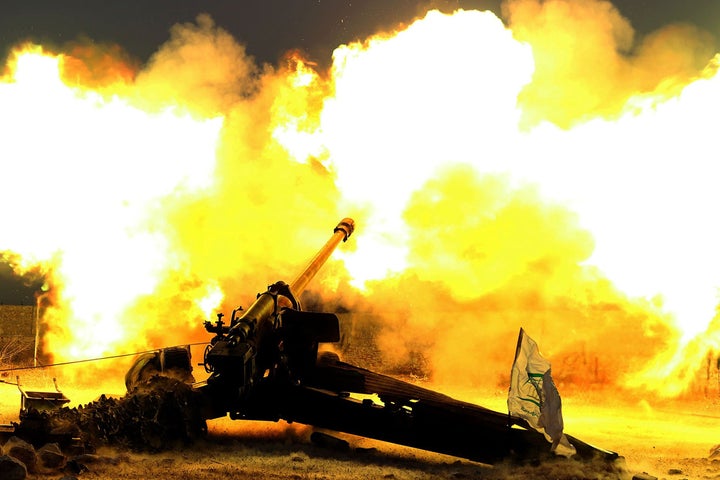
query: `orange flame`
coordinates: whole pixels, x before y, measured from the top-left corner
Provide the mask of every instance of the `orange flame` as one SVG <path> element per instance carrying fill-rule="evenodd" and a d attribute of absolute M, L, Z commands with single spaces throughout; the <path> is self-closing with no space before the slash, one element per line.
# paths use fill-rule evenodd
<path fill-rule="evenodd" d="M 24 267 L 37 262 L 46 263 L 57 303 L 45 315 L 50 328 L 46 338 L 48 347 L 56 359 L 72 359 L 112 352 L 118 348 L 143 345 L 142 329 L 125 317 L 127 309 L 139 296 L 152 294 L 168 269 L 181 265 L 182 257 L 168 251 L 168 243 L 155 219 L 149 217 L 149 212 L 160 199 L 176 193 L 193 194 L 212 184 L 214 151 L 222 119 L 198 120 L 176 109 L 168 108 L 159 113 L 147 114 L 119 97 L 105 98 L 91 91 L 65 85 L 60 76 L 65 57 L 47 54 L 38 48 L 16 51 L 10 77 L 0 85 L 0 97 L 4 107 L 0 128 L 4 133 L 5 175 L 12 180 L 3 191 L 3 204 L 17 206 L 6 211 L 3 238 L 3 248 L 20 254 Z"/>
<path fill-rule="evenodd" d="M 717 62 L 704 44 L 705 34 L 689 28 L 668 27 L 637 43 L 631 26 L 607 1 L 515 0 L 505 4 L 506 24 L 490 12 L 458 11 L 451 15 L 433 11 L 404 28 L 336 48 L 330 72 L 316 72 L 312 63 L 292 53 L 280 67 L 257 66 L 236 41 L 206 17 L 173 28 L 170 39 L 142 70 L 129 74 L 93 75 L 92 58 L 102 58 L 101 71 L 107 73 L 107 56 L 85 55 L 84 86 L 63 82 L 65 56 L 18 50 L 0 87 L 0 131 L 8 133 L 6 175 L 25 180 L 2 192 L 2 202 L 19 206 L 4 219 L 17 227 L 0 234 L 0 247 L 22 257 L 22 270 L 43 262 L 52 288 L 53 306 L 47 314 L 46 350 L 60 358 L 79 358 L 160 342 L 187 341 L 219 302 L 249 302 L 261 286 L 295 272 L 325 238 L 328 220 L 353 215 L 360 225 L 352 244 L 324 269 L 315 286 L 325 297 L 378 322 L 377 342 L 388 365 L 422 356 L 435 380 L 494 384 L 508 374 L 517 329 L 524 325 L 543 346 L 560 381 L 646 388 L 677 396 L 695 381 L 678 373 L 702 362 L 715 348 L 720 233 L 712 211 L 718 200 L 714 186 L 712 105 L 718 105 Z M 657 375 L 678 379 L 664 391 Z"/>

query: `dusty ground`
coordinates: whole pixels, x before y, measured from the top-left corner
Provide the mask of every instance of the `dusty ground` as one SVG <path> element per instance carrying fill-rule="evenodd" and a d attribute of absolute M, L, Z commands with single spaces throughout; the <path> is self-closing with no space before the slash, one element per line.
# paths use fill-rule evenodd
<path fill-rule="evenodd" d="M 77 477 L 84 479 L 144 479 L 148 478 L 207 479 L 285 478 L 290 479 L 459 479 L 466 478 L 499 479 L 531 478 L 542 479 L 615 478 L 630 479 L 635 474 L 645 472 L 658 478 L 673 479 L 720 479 L 720 455 L 713 459 L 709 452 L 720 442 L 720 399 L 713 396 L 680 401 L 665 401 L 624 396 L 617 399 L 609 398 L 606 392 L 563 394 L 563 409 L 567 432 L 591 444 L 617 452 L 624 457 L 620 471 L 603 464 L 586 464 L 573 461 L 561 461 L 539 465 L 504 465 L 492 467 L 454 458 L 350 436 L 341 436 L 350 442 L 350 450 L 342 451 L 319 447 L 309 441 L 311 428 L 281 423 L 236 422 L 226 419 L 210 421 L 208 439 L 191 447 L 154 454 L 122 451 L 106 448 L 99 451 L 96 461 L 87 463 L 88 470 Z M 504 412 L 505 392 L 492 392 L 481 396 L 456 392 L 448 393 Z M 0 423 L 7 422 L 18 403 L 17 391 L 0 384 Z M 28 478 L 59 478 L 58 473 L 32 475 Z M 82 400 L 91 393 L 78 391 L 73 393 Z"/>

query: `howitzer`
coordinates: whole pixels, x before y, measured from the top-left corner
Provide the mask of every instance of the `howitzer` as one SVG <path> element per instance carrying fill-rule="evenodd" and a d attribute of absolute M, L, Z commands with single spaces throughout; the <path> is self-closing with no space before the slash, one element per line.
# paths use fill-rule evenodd
<path fill-rule="evenodd" d="M 339 341 L 339 322 L 335 314 L 303 312 L 297 298 L 329 257 L 340 242 L 347 240 L 354 230 L 354 221 L 346 217 L 335 228 L 331 237 L 297 278 L 289 286 L 281 280 L 269 286 L 267 291 L 259 294 L 253 304 L 244 312 L 240 309 L 233 310 L 230 325 L 225 325 L 220 313 L 215 323 L 205 322 L 206 330 L 216 335 L 206 349 L 203 364 L 210 375 L 204 388 L 211 393 L 212 415 L 224 415 L 228 413 L 234 418 L 245 418 L 242 405 L 252 395 L 254 387 L 277 380 L 298 382 L 304 370 L 311 367 L 317 356 L 318 343 Z"/>
<path fill-rule="evenodd" d="M 245 312 L 237 308 L 226 325 L 220 313 L 216 322 L 205 322 L 206 329 L 216 335 L 205 350 L 204 365 L 210 376 L 196 387 L 203 399 L 205 419 L 228 415 L 233 419 L 276 421 L 283 420 L 452 455 L 490 464 L 509 459 L 538 459 L 552 456 L 550 445 L 544 436 L 522 420 L 384 375 L 342 362 L 335 354 L 326 352 L 318 355 L 318 343 L 339 341 L 339 322 L 336 314 L 304 312 L 297 298 L 340 242 L 346 241 L 353 231 L 355 222 L 345 218 L 335 227 L 332 237 L 291 285 L 281 282 L 270 285 Z M 614 460 L 618 454 L 591 446 L 573 437 L 567 436 L 577 451 L 576 458 Z"/>

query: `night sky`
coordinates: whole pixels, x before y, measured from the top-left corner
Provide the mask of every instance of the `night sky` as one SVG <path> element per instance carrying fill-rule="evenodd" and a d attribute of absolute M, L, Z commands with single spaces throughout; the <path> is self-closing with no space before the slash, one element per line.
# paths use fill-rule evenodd
<path fill-rule="evenodd" d="M 389 29 L 401 22 L 409 22 L 429 8 L 451 11 L 457 8 L 491 10 L 501 16 L 501 0 L 444 0 L 430 1 L 408 0 L 126 0 L 122 2 L 90 0 L 3 0 L 0 4 L 0 57 L 4 61 L 11 48 L 21 42 L 28 41 L 59 49 L 78 41 L 120 45 L 131 58 L 142 64 L 169 38 L 170 28 L 176 23 L 193 22 L 200 13 L 209 13 L 218 26 L 230 32 L 259 63 L 275 63 L 287 50 L 298 49 L 321 66 L 329 65 L 333 51 L 338 45 L 366 37 L 382 29 Z M 717 40 L 720 36 L 720 0 L 612 0 L 622 14 L 629 18 L 639 37 L 667 24 L 678 22 L 691 23 L 713 34 Z M 34 302 L 33 292 L 38 283 L 30 287 L 13 277 L 10 268 L 0 260 L 0 304 L 26 304 Z"/>
<path fill-rule="evenodd" d="M 170 26 L 180 22 L 193 22 L 199 13 L 209 13 L 218 25 L 233 34 L 238 41 L 245 44 L 249 53 L 260 63 L 274 63 L 285 51 L 299 49 L 320 64 L 329 63 L 334 47 L 353 40 L 364 38 L 381 29 L 391 27 L 400 22 L 408 22 L 430 7 L 452 12 L 456 8 L 490 10 L 500 15 L 501 0 L 217 0 L 128 0 L 121 2 L 107 2 L 92 0 L 4 0 L 0 5 L 0 53 L 5 54 L 11 46 L 25 39 L 57 47 L 84 37 L 97 42 L 119 44 L 133 57 L 143 62 L 168 38 Z M 612 0 L 622 14 L 627 17 L 641 35 L 673 22 L 691 22 L 720 38 L 720 3 L 716 0 Z"/>
<path fill-rule="evenodd" d="M 365 38 L 380 29 L 412 20 L 430 3 L 416 0 L 222 0 L 201 1 L 197 0 L 133 0 L 122 2 L 100 2 L 89 0 L 65 0 L 60 2 L 51 0 L 19 1 L 11 0 L 0 5 L 0 36 L 3 47 L 26 38 L 31 38 L 44 44 L 60 44 L 77 39 L 80 34 L 99 42 L 118 43 L 133 56 L 144 62 L 163 43 L 168 39 L 170 27 L 176 23 L 193 22 L 199 13 L 209 13 L 218 26 L 230 32 L 241 43 L 246 45 L 249 53 L 260 63 L 274 63 L 285 51 L 299 49 L 320 63 L 328 62 L 335 46 L 360 38 Z M 430 4 L 445 10 L 452 10 L 459 7 L 499 11 L 500 0 L 485 0 L 463 1 L 441 0 Z"/>

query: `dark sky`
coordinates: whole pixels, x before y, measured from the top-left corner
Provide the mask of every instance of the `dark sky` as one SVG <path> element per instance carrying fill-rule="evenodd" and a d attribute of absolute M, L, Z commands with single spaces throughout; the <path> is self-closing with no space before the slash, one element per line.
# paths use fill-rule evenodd
<path fill-rule="evenodd" d="M 319 60 L 329 59 L 334 47 L 351 40 L 368 36 L 381 27 L 412 19 L 418 11 L 418 0 L 180 0 L 131 0 L 121 1 L 71 0 L 4 0 L 0 6 L 0 43 L 7 51 L 7 46 L 25 38 L 31 38 L 40 43 L 61 44 L 83 35 L 96 41 L 117 43 L 143 62 L 168 38 L 170 26 L 180 22 L 191 22 L 201 13 L 209 13 L 218 25 L 232 33 L 259 62 L 273 63 L 282 53 L 297 47 Z M 499 0 L 450 1 L 442 0 L 436 3 L 446 8 L 460 3 L 467 8 L 498 9 Z"/>
<path fill-rule="evenodd" d="M 56 48 L 83 38 L 102 43 L 118 44 L 142 64 L 169 38 L 169 30 L 176 23 L 194 21 L 199 13 L 209 13 L 218 25 L 232 34 L 259 63 L 274 63 L 285 51 L 298 48 L 320 64 L 329 64 L 335 46 L 357 39 L 362 39 L 383 28 L 410 21 L 419 13 L 431 7 L 451 11 L 458 8 L 492 10 L 499 15 L 501 0 L 127 0 L 121 1 L 89 0 L 1 0 L 0 5 L 0 59 L 4 60 L 12 46 L 27 40 Z M 612 0 L 621 13 L 629 19 L 640 36 L 672 22 L 692 22 L 720 39 L 720 0 Z M 8 266 L 0 260 L 0 303 L 33 303 L 33 287 L 28 287 L 13 276 Z"/>
<path fill-rule="evenodd" d="M 332 51 L 336 46 L 358 38 L 363 38 L 383 27 L 410 20 L 430 6 L 450 11 L 457 8 L 491 10 L 499 14 L 501 0 L 136 0 L 114 1 L 88 0 L 3 0 L 0 4 L 0 48 L 4 58 L 10 46 L 22 40 L 31 39 L 38 43 L 60 45 L 84 36 L 96 41 L 121 44 L 134 58 L 144 61 L 168 38 L 170 27 L 176 23 L 193 21 L 199 13 L 209 13 L 218 25 L 232 33 L 259 62 L 273 63 L 283 53 L 292 48 L 302 49 L 314 60 L 324 63 L 329 62 Z M 720 1 L 713 0 L 612 0 L 624 16 L 629 18 L 639 32 L 643 33 L 675 21 L 694 23 L 720 37 Z"/>
<path fill-rule="evenodd" d="M 0 256 L 0 305 L 6 304 L 17 305 L 15 304 L 26 305 L 35 304 L 35 299 L 34 292 L 39 290 L 43 283 L 37 279 L 29 280 L 25 280 L 15 277 L 12 270 L 7 263 L 3 262 Z"/>

